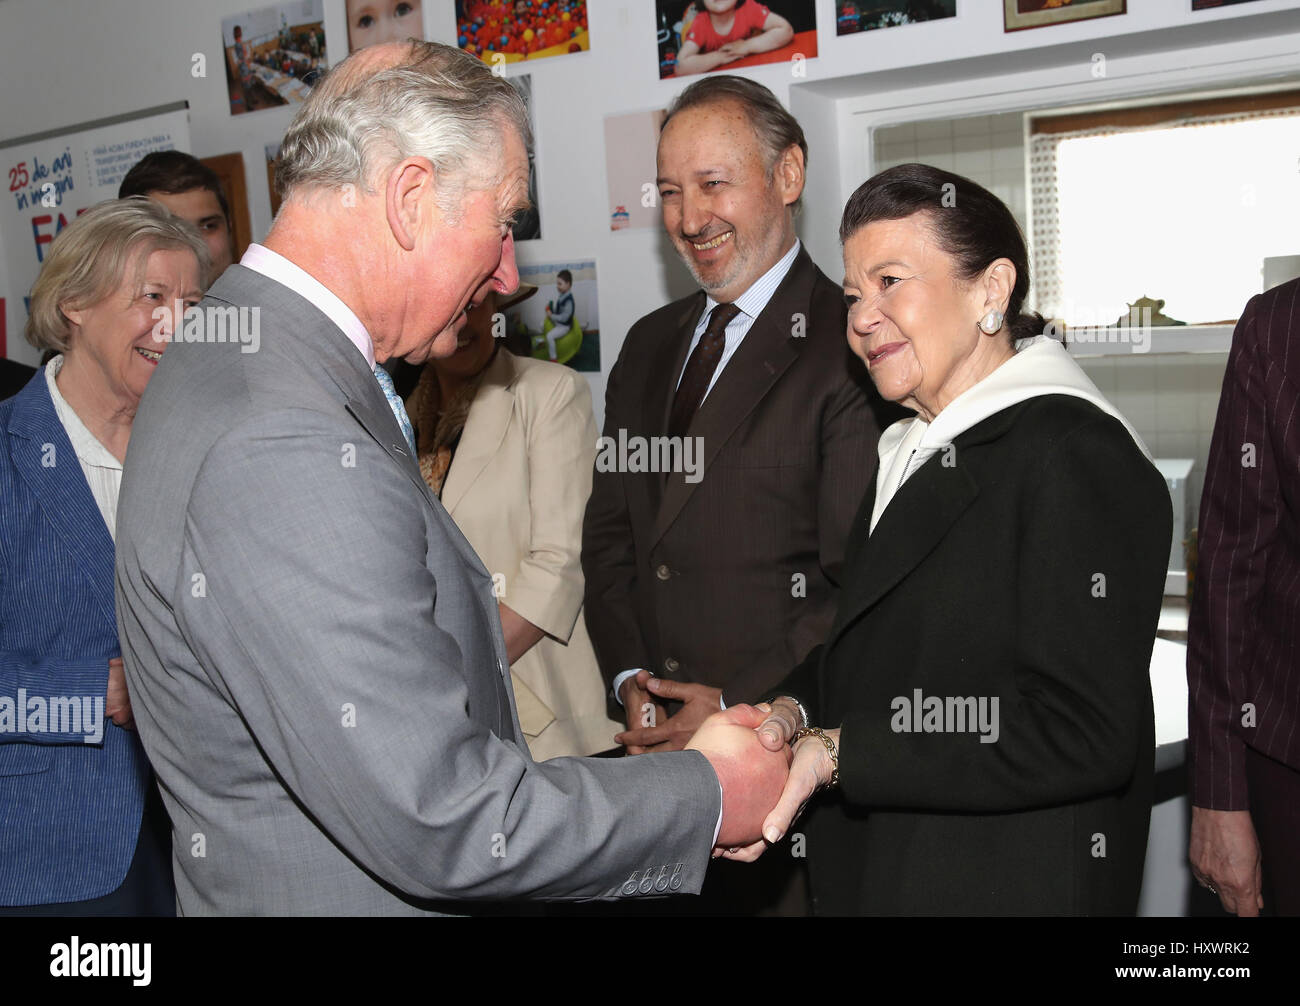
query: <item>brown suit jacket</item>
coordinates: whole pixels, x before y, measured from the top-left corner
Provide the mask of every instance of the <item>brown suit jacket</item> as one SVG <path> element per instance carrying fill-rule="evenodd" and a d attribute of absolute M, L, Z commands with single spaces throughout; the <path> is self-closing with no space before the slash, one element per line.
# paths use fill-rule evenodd
<path fill-rule="evenodd" d="M 844 546 L 853 516 L 874 474 L 879 430 L 904 413 L 882 403 L 846 342 L 846 313 L 841 292 L 802 251 L 698 411 L 686 436 L 703 438 L 703 479 L 689 483 L 685 472 L 602 471 L 598 462 L 584 524 L 582 557 L 587 623 L 606 682 L 624 670 L 644 667 L 663 677 L 723 688 L 725 702 L 759 701 L 825 636 L 834 617 Z M 673 394 L 706 299 L 703 291 L 651 313 L 632 326 L 608 380 L 604 435 L 610 439 L 665 436 Z"/>

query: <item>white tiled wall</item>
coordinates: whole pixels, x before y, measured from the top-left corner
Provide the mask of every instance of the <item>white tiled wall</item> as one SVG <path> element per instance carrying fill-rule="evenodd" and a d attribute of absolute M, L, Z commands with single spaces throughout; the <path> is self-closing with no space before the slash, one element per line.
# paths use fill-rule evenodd
<path fill-rule="evenodd" d="M 1227 358 L 1227 353 L 1114 356 L 1079 360 L 1085 371 L 1142 436 L 1154 457 L 1193 458 L 1194 464 L 1189 481 L 1187 527 L 1195 527 L 1211 437 Z M 919 122 L 878 129 L 874 135 L 876 170 L 916 160 L 955 172 L 982 184 L 1007 204 L 1027 234 L 1029 222 L 1022 113 Z"/>
<path fill-rule="evenodd" d="M 1227 353 L 1116 356 L 1079 359 L 1080 364 L 1103 393 L 1135 427 L 1155 457 L 1194 459 L 1194 465 L 1189 480 L 1187 527 L 1196 526 L 1207 459 L 1227 360 Z"/>
<path fill-rule="evenodd" d="M 1022 112 L 948 120 L 926 121 L 879 129 L 873 134 L 876 170 L 914 161 L 930 164 L 972 179 L 990 190 L 1007 204 L 1024 230 L 1028 227 L 1027 191 L 1024 157 Z"/>

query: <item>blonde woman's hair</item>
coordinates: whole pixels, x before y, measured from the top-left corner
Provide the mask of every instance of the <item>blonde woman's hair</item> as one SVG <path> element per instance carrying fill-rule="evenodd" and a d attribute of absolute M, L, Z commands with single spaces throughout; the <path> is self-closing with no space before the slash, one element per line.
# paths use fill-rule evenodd
<path fill-rule="evenodd" d="M 210 253 L 197 229 L 156 202 L 142 195 L 99 203 L 75 219 L 60 232 L 50 246 L 40 272 L 30 291 L 30 313 L 24 329 L 27 341 L 40 350 L 62 353 L 68 350 L 72 326 L 61 308 L 82 309 L 102 300 L 129 280 L 138 283 L 148 256 L 158 250 L 189 250 L 196 256 L 201 276 L 206 276 L 211 267 Z M 127 270 L 134 265 L 137 276 L 127 277 Z"/>

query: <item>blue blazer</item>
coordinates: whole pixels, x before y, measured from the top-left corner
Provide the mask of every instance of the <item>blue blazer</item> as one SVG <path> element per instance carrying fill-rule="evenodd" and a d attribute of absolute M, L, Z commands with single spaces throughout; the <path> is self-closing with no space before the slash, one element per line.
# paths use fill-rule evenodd
<path fill-rule="evenodd" d="M 114 891 L 124 880 L 136 846 L 150 769 L 137 735 L 103 718 L 109 658 L 120 656 L 114 606 L 114 546 L 66 432 L 59 421 L 41 369 L 17 395 L 0 403 L 0 905 L 17 906 L 92 899 Z M 78 725 L 68 703 L 59 700 L 74 698 L 88 716 Z"/>

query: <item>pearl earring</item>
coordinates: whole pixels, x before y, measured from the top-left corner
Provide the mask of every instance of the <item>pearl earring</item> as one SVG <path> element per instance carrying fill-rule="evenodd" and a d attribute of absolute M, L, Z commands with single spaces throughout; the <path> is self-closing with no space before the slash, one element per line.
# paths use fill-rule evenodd
<path fill-rule="evenodd" d="M 992 335 L 1001 329 L 1004 320 L 1004 316 L 1002 312 L 995 309 L 991 309 L 978 321 L 978 326 L 982 332 L 988 335 Z"/>

